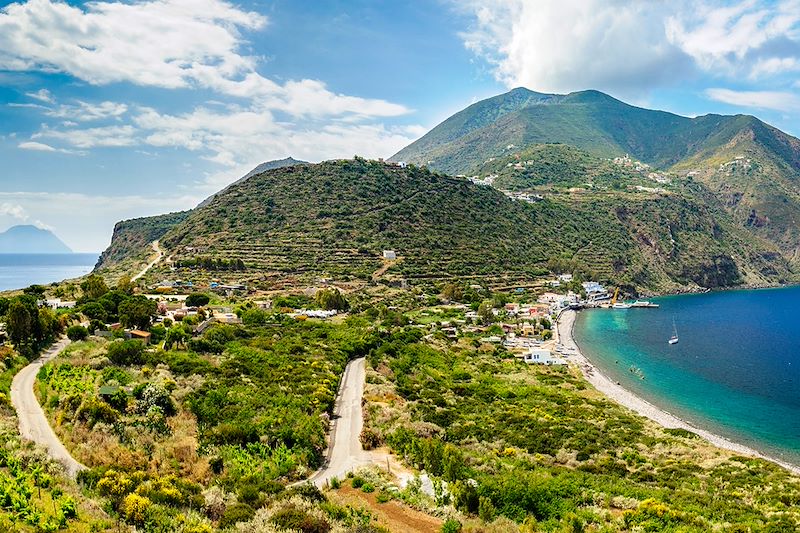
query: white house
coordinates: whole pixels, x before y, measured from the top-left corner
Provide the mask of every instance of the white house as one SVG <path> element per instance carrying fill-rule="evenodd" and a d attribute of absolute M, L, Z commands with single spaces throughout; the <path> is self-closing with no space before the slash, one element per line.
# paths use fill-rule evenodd
<path fill-rule="evenodd" d="M 56 309 L 73 308 L 77 305 L 75 301 L 63 301 L 57 298 L 55 299 L 49 299 L 45 301 L 45 305 L 50 308 L 56 310 Z"/>
<path fill-rule="evenodd" d="M 553 356 L 550 350 L 541 348 L 533 347 L 524 355 L 524 362 L 528 364 L 542 364 L 550 366 L 555 365 L 563 365 L 566 363 L 563 359 Z"/>
<path fill-rule="evenodd" d="M 566 274 L 561 274 L 558 276 L 558 280 L 562 282 L 568 283 L 573 281 L 573 275 L 569 273 L 564 273 Z"/>
<path fill-rule="evenodd" d="M 389 260 L 395 260 L 397 259 L 396 252 L 393 250 L 383 250 L 383 258 Z"/>

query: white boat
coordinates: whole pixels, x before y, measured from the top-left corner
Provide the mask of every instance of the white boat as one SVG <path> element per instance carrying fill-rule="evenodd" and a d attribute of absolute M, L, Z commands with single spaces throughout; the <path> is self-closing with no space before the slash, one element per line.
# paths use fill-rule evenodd
<path fill-rule="evenodd" d="M 629 309 L 633 306 L 631 304 L 622 302 L 617 302 L 612 305 L 613 310 L 614 309 Z"/>
<path fill-rule="evenodd" d="M 637 308 L 658 308 L 660 304 L 651 303 L 653 302 L 647 301 L 637 300 L 631 304 L 632 307 Z"/>
<path fill-rule="evenodd" d="M 678 343 L 679 341 L 677 330 L 674 319 L 673 320 L 673 334 L 668 341 L 668 344 L 673 345 Z"/>

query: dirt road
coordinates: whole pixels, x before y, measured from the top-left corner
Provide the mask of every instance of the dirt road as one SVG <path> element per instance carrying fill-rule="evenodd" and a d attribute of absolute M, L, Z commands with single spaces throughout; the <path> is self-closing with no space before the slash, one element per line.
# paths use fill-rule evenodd
<path fill-rule="evenodd" d="M 30 440 L 45 447 L 50 457 L 63 464 L 69 476 L 74 478 L 78 472 L 87 468 L 74 459 L 60 441 L 52 429 L 34 393 L 35 379 L 39 370 L 45 363 L 54 358 L 71 342 L 67 339 L 63 339 L 54 345 L 39 358 L 25 367 L 14 377 L 11 388 L 11 401 L 17 413 L 19 424 L 19 431 L 23 438 Z"/>
<path fill-rule="evenodd" d="M 363 450 L 360 440 L 360 435 L 363 425 L 362 400 L 366 376 L 365 358 L 361 358 L 352 361 L 346 366 L 334 407 L 334 416 L 331 424 L 329 448 L 325 463 L 321 469 L 308 479 L 319 487 L 325 486 L 332 477 L 343 478 L 347 472 L 372 463 L 374 459 L 370 453 Z"/>
<path fill-rule="evenodd" d="M 140 272 L 131 278 L 131 281 L 135 281 L 142 277 L 156 264 L 161 260 L 163 256 L 163 252 L 160 248 L 158 240 L 151 242 L 151 247 L 156 254 L 156 258 L 152 261 Z"/>

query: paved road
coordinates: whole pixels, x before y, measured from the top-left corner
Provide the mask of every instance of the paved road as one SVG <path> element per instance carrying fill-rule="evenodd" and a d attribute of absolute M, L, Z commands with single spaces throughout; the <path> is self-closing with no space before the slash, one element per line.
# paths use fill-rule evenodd
<path fill-rule="evenodd" d="M 17 413 L 19 424 L 19 431 L 23 438 L 30 440 L 45 447 L 50 457 L 63 464 L 69 476 L 74 478 L 78 472 L 87 468 L 74 459 L 60 441 L 52 429 L 34 393 L 34 387 L 35 379 L 39 370 L 44 364 L 57 356 L 71 342 L 67 339 L 62 339 L 48 350 L 39 358 L 24 368 L 14 377 L 11 388 L 11 401 Z"/>
<path fill-rule="evenodd" d="M 350 362 L 346 367 L 335 403 L 330 435 L 330 440 L 325 465 L 308 479 L 319 487 L 325 486 L 333 476 L 343 480 L 347 473 L 367 464 L 371 464 L 374 460 L 371 454 L 361 448 L 360 435 L 363 425 L 362 400 L 366 377 L 364 357 Z"/>
<path fill-rule="evenodd" d="M 163 256 L 163 253 L 159 246 L 159 242 L 160 241 L 156 240 L 151 243 L 152 250 L 157 254 L 155 259 L 148 264 L 143 270 L 131 278 L 132 282 L 137 280 L 146 274 L 149 270 L 151 268 L 161 260 Z"/>

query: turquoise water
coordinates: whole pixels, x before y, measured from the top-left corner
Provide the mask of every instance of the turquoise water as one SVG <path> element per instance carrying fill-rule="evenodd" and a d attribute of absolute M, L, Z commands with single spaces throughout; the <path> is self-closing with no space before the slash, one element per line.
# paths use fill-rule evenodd
<path fill-rule="evenodd" d="M 751 291 L 736 291 L 657 298 L 660 309 L 590 310 L 580 312 L 575 327 L 575 338 L 583 353 L 607 375 L 628 389 L 661 408 L 701 427 L 786 461 L 800 466 L 800 287 Z M 673 331 L 673 318 L 681 341 L 674 346 L 666 343 Z M 640 370 L 631 373 L 632 366 Z"/>
<path fill-rule="evenodd" d="M 48 284 L 54 282 L 78 277 L 91 272 L 98 258 L 97 254 L 82 254 L 0 254 L 0 291 L 19 289 L 27 287 L 33 284 Z"/>

